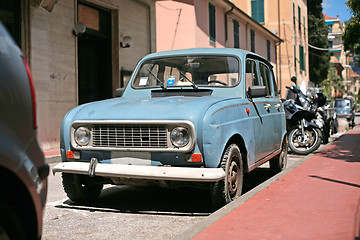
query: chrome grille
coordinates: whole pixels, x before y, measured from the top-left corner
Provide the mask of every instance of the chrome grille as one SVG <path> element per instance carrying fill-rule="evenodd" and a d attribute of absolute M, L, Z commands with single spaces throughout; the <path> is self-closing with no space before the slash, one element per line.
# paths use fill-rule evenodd
<path fill-rule="evenodd" d="M 140 147 L 157 148 L 167 148 L 167 127 L 164 125 L 94 125 L 92 130 L 93 138 L 93 147 L 116 147 L 120 148 L 129 147 L 135 147 L 142 148 Z"/>

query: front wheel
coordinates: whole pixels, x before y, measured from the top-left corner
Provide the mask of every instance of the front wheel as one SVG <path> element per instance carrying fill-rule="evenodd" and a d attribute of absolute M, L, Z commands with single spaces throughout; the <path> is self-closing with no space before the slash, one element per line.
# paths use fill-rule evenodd
<path fill-rule="evenodd" d="M 211 199 L 214 207 L 219 208 L 232 201 L 241 195 L 243 183 L 243 167 L 241 155 L 239 147 L 235 144 L 230 144 L 226 149 L 222 157 L 221 162 L 221 166 L 224 170 L 226 174 L 225 179 L 217 182 L 211 185 Z"/>
<path fill-rule="evenodd" d="M 310 153 L 318 149 L 320 145 L 322 140 L 321 136 L 321 132 L 319 129 L 315 128 L 310 128 L 304 129 L 304 135 L 302 135 L 302 131 L 298 128 L 295 128 L 290 131 L 289 136 L 289 146 L 292 151 L 297 154 L 301 155 L 305 155 Z"/>
<path fill-rule="evenodd" d="M 73 202 L 78 203 L 86 203 L 96 201 L 99 196 L 102 190 L 103 186 L 103 184 L 98 184 L 91 182 L 91 180 L 89 176 L 83 175 L 64 173 L 63 172 L 62 177 L 63 181 L 62 181 L 64 189 L 67 195 Z"/>

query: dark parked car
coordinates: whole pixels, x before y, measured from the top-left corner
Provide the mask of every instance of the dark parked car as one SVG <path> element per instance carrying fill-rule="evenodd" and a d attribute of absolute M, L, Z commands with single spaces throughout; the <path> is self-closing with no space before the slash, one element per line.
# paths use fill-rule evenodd
<path fill-rule="evenodd" d="M 349 123 L 349 125 L 353 127 L 355 124 L 355 106 L 352 100 L 353 99 L 345 98 L 339 98 L 334 100 L 334 107 L 338 118 L 346 118 Z"/>
<path fill-rule="evenodd" d="M 40 147 L 37 137 L 36 107 L 33 83 L 29 67 L 21 52 L 3 26 L 0 21 L 0 133 L 0 239 L 36 239 L 41 237 L 42 231 L 42 212 L 45 205 L 47 190 L 47 178 L 49 171 L 49 167 L 45 162 L 44 155 Z"/>

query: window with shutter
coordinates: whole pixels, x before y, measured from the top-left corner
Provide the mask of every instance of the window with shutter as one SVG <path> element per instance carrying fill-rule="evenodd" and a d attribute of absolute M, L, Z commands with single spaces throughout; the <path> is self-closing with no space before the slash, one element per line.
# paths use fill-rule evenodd
<path fill-rule="evenodd" d="M 252 0 L 251 2 L 251 6 L 252 18 L 253 18 L 260 23 L 264 23 L 264 0 Z"/>
<path fill-rule="evenodd" d="M 209 3 L 209 32 L 210 40 L 215 42 L 216 40 L 216 30 L 215 13 L 215 6 L 213 4 Z"/>
<path fill-rule="evenodd" d="M 234 39 L 234 48 L 239 48 L 239 23 L 238 21 L 234 19 L 233 21 Z"/>

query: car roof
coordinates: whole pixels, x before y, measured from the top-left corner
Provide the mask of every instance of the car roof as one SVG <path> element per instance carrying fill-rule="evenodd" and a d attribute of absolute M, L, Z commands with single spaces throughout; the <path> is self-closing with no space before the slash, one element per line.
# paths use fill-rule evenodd
<path fill-rule="evenodd" d="M 268 62 L 266 59 L 257 54 L 243 50 L 239 49 L 229 48 L 192 48 L 188 49 L 174 50 L 154 53 L 147 55 L 143 60 L 160 57 L 178 56 L 189 55 L 235 55 L 241 58 L 245 58 L 248 55 L 252 55 L 265 61 Z"/>

